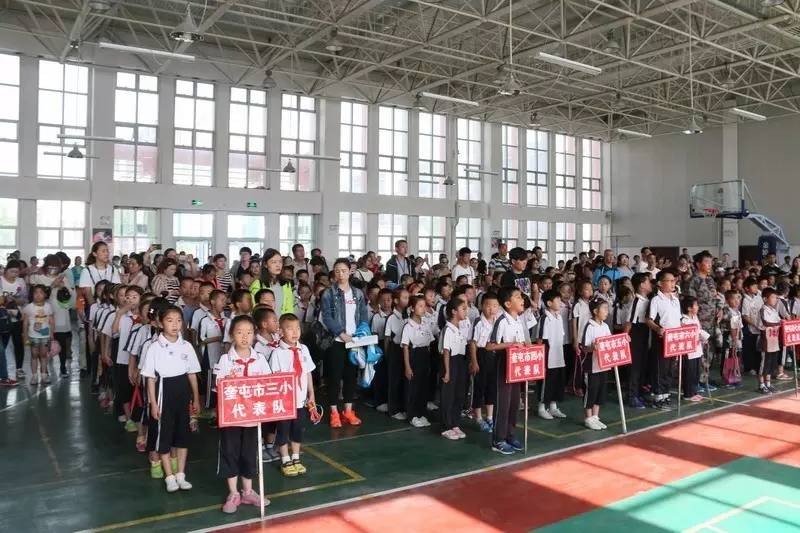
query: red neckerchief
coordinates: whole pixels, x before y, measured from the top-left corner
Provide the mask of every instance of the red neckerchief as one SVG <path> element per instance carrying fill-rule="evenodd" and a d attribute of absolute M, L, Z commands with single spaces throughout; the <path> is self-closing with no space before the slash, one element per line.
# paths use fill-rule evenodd
<path fill-rule="evenodd" d="M 133 326 L 134 325 L 143 323 L 141 317 L 137 316 L 133 316 L 132 319 Z"/>
<path fill-rule="evenodd" d="M 212 317 L 213 319 L 216 323 L 221 332 L 225 331 L 224 330 L 224 322 L 222 318 L 218 318 Z"/>
<path fill-rule="evenodd" d="M 244 367 L 243 377 L 247 377 L 249 374 L 249 366 L 257 360 L 253 358 L 249 358 L 248 360 L 240 359 L 236 359 L 235 363 Z"/>
<path fill-rule="evenodd" d="M 293 362 L 294 374 L 296 378 L 298 387 L 300 387 L 300 380 L 302 375 L 302 371 L 300 355 L 300 351 L 299 347 L 293 346 L 289 347 L 293 354 Z"/>

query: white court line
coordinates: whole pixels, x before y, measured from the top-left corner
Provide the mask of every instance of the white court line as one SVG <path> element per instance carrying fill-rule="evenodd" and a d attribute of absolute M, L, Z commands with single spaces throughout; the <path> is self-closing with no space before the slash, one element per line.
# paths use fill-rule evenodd
<path fill-rule="evenodd" d="M 512 461 L 426 481 L 342 500 L 334 501 L 275 514 L 264 519 L 264 522 L 352 503 L 364 501 L 401 492 L 409 491 L 473 475 L 518 465 L 523 463 L 561 454 L 586 447 L 612 442 L 621 438 L 679 423 L 722 410 L 730 409 L 734 405 L 724 405 L 706 411 L 689 415 L 680 419 L 670 420 L 651 426 L 612 436 L 592 442 L 578 444 L 566 448 L 543 453 L 535 456 L 527 457 Z M 192 533 L 208 533 L 224 529 L 262 522 L 261 518 L 254 518 L 192 531 Z M 774 398 L 795 391 L 787 390 L 768 397 L 755 397 L 735 405 L 741 405 Z"/>
<path fill-rule="evenodd" d="M 4 412 L 11 409 L 23 404 L 28 401 L 37 397 L 44 392 L 54 386 L 65 380 L 59 379 L 43 387 L 39 386 L 40 388 L 37 392 L 32 394 L 21 400 L 13 404 L 0 409 L 0 413 Z M 27 386 L 23 384 L 18 386 Z"/>
<path fill-rule="evenodd" d="M 748 503 L 725 512 L 703 523 L 683 531 L 683 533 L 697 533 L 704 529 L 713 529 L 716 531 L 726 531 L 714 526 L 714 525 L 734 516 L 767 502 L 775 502 L 789 507 L 800 508 L 800 504 L 796 503 L 790 502 L 769 496 L 763 496 Z"/>

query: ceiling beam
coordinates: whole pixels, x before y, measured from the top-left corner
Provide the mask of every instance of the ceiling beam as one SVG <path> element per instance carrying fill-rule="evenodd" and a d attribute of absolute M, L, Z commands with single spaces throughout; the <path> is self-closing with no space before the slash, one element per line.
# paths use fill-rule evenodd
<path fill-rule="evenodd" d="M 60 54 L 59 59 L 62 63 L 72 47 L 71 43 L 80 41 L 80 37 L 85 23 L 88 17 L 90 11 L 89 2 L 88 0 L 83 0 L 81 8 L 76 17 L 70 30 L 67 41 Z"/>

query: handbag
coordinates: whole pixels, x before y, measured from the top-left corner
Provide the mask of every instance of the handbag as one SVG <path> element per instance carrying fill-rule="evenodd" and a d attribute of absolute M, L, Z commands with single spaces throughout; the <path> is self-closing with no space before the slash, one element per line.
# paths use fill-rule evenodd
<path fill-rule="evenodd" d="M 334 337 L 324 326 L 320 320 L 316 320 L 311 325 L 310 330 L 314 337 L 315 343 L 318 349 L 323 352 L 327 351 L 334 343 Z"/>
<path fill-rule="evenodd" d="M 739 359 L 736 353 L 736 348 L 732 346 L 729 350 L 728 356 L 724 359 L 722 371 L 722 375 L 724 380 L 727 385 L 735 385 L 741 383 L 742 376 L 741 375 L 741 369 L 739 363 Z"/>

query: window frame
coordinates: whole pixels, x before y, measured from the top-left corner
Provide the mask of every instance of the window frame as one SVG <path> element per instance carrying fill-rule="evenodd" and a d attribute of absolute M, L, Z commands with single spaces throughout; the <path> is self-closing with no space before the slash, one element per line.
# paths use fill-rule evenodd
<path fill-rule="evenodd" d="M 215 152 L 216 140 L 216 84 L 179 78 L 175 80 L 174 119 L 177 112 L 179 99 L 192 99 L 192 128 L 174 125 L 173 173 L 172 184 L 179 185 L 210 187 L 214 185 L 215 178 L 214 169 L 216 156 Z M 198 108 L 198 101 L 210 102 L 212 122 L 210 130 L 197 128 Z M 187 174 L 183 172 L 178 172 L 178 155 L 180 151 L 191 152 L 190 183 L 176 181 L 177 176 Z M 208 183 L 199 182 L 198 159 L 198 154 L 208 154 L 210 161 L 208 165 Z M 192 83 L 192 95 L 179 92 L 178 86 L 184 83 Z M 199 95 L 199 87 L 211 87 L 212 97 Z M 192 141 L 188 144 L 183 144 L 178 140 L 181 133 L 190 135 Z M 202 136 L 209 136 L 210 143 L 199 145 L 198 138 Z"/>
<path fill-rule="evenodd" d="M 340 137 L 341 141 L 340 152 L 339 191 L 347 193 L 364 194 L 368 192 L 368 181 L 367 166 L 369 143 L 368 135 L 369 113 L 369 106 L 363 103 L 344 100 L 341 104 L 340 119 Z M 353 149 L 357 131 L 361 132 L 363 129 L 364 151 L 357 151 Z M 356 105 L 360 111 L 363 107 L 364 124 L 355 123 L 354 117 L 356 117 Z M 361 187 L 355 187 L 354 177 L 355 173 L 362 174 Z M 356 159 L 364 162 L 359 165 L 355 164 Z M 350 149 L 345 149 L 346 145 Z"/>
<path fill-rule="evenodd" d="M 63 251 L 71 256 L 84 254 L 84 252 L 87 240 L 86 235 L 87 225 L 87 210 L 88 206 L 87 202 L 72 200 L 51 200 L 37 199 L 35 204 L 36 214 L 36 229 L 37 233 L 36 242 L 36 253 L 37 257 L 43 257 L 49 254 L 59 251 Z M 42 225 L 39 218 L 40 208 L 40 204 L 47 203 L 47 206 L 42 205 L 42 211 L 46 211 L 52 213 L 55 209 L 54 202 L 58 203 L 59 219 L 59 226 Z M 65 213 L 65 203 L 69 204 L 66 209 L 71 210 L 80 208 L 82 211 L 82 226 L 71 226 L 65 225 L 64 213 Z M 56 231 L 58 234 L 58 245 L 45 245 L 41 243 L 42 231 Z M 80 246 L 69 246 L 65 245 L 65 231 L 81 232 Z"/>
<path fill-rule="evenodd" d="M 532 129 L 528 129 L 526 133 L 526 206 L 546 207 L 550 204 L 549 193 L 550 181 L 549 177 L 550 163 L 549 159 L 550 149 L 550 140 L 548 132 Z"/>
<path fill-rule="evenodd" d="M 483 227 L 481 218 L 477 217 L 460 218 L 455 230 L 455 247 L 456 251 L 464 247 L 470 248 L 473 253 L 481 252 L 482 236 L 482 231 Z M 473 230 L 477 227 L 477 232 Z"/>
<path fill-rule="evenodd" d="M 351 255 L 359 257 L 367 253 L 366 233 L 367 229 L 367 215 L 365 212 L 347 211 L 339 211 L 339 218 L 338 249 L 338 257 L 347 257 Z M 353 215 L 359 215 L 362 232 L 353 232 Z M 360 238 L 363 247 L 354 247 L 353 238 Z M 346 242 L 347 246 L 343 248 L 342 243 Z"/>
<path fill-rule="evenodd" d="M 447 253 L 446 240 L 446 234 L 447 220 L 445 216 L 427 215 L 418 215 L 418 232 L 417 255 L 420 256 L 428 255 L 429 266 L 437 263 L 439 254 Z M 427 220 L 431 231 L 429 232 L 423 232 L 423 220 Z M 440 236 L 435 229 L 440 225 L 443 231 Z"/>
<path fill-rule="evenodd" d="M 113 249 L 115 254 L 119 255 L 146 251 L 153 243 L 158 242 L 159 236 L 158 226 L 159 224 L 159 209 L 155 208 L 145 208 L 121 206 L 115 206 L 114 211 L 112 229 Z M 148 235 L 140 235 L 137 233 L 139 213 L 152 212 L 154 216 L 155 228 L 148 228 Z M 134 235 L 124 235 L 122 231 L 122 225 L 121 221 L 122 211 L 133 211 L 134 223 Z M 133 250 L 126 250 L 120 244 L 118 239 L 133 239 L 134 246 Z M 140 239 L 144 240 L 147 244 L 137 244 Z M 121 216 L 118 220 L 118 212 Z"/>
<path fill-rule="evenodd" d="M 483 161 L 482 154 L 483 130 L 483 123 L 479 120 L 459 118 L 456 125 L 456 131 L 458 151 L 457 155 L 458 185 L 457 199 L 464 201 L 483 201 L 482 175 L 477 173 L 468 173 L 466 168 L 480 169 Z M 473 126 L 479 132 L 477 140 L 473 135 Z M 477 194 L 473 194 L 473 187 L 477 187 Z M 463 132 L 464 127 L 467 133 Z"/>
<path fill-rule="evenodd" d="M 114 143 L 114 168 L 112 174 L 112 181 L 134 183 L 155 183 L 158 178 L 158 145 L 159 138 L 158 115 L 159 96 L 158 85 L 158 77 L 122 71 L 117 71 L 115 76 L 114 99 L 114 118 L 115 138 L 127 140 Z M 134 112 L 135 122 L 118 121 L 117 117 L 119 101 L 118 97 L 120 92 L 133 93 L 135 100 Z M 140 147 L 147 147 L 153 150 L 153 154 L 155 159 L 152 179 L 139 179 L 140 172 L 139 165 Z M 139 121 L 140 98 L 144 95 L 155 96 L 156 110 L 156 120 L 152 124 Z M 121 179 L 118 168 L 122 160 L 118 156 L 117 150 L 124 150 L 124 147 L 132 147 L 133 151 L 132 159 L 126 162 L 132 163 L 132 179 Z M 134 88 L 119 85 L 121 75 L 134 76 Z M 141 87 L 142 78 L 154 78 L 156 89 L 152 90 Z M 142 140 L 142 133 L 150 129 L 154 130 L 153 141 Z M 130 138 L 126 133 L 127 128 L 131 133 Z"/>
<path fill-rule="evenodd" d="M 581 146 L 581 209 L 587 211 L 600 211 L 603 209 L 602 186 L 602 142 L 598 140 L 586 139 L 582 139 Z M 595 176 L 593 170 L 595 167 L 595 161 L 599 174 Z M 596 149 L 597 155 L 594 155 Z M 597 200 L 596 206 L 594 200 Z"/>
<path fill-rule="evenodd" d="M 527 220 L 526 223 L 526 249 L 531 250 L 537 246 L 541 248 L 543 253 L 543 257 L 546 261 L 547 259 L 548 242 L 550 231 L 549 223 L 547 221 Z"/>
<path fill-rule="evenodd" d="M 244 189 L 269 187 L 268 164 L 268 122 L 269 118 L 268 107 L 268 91 L 264 90 L 245 87 L 232 87 L 229 105 L 229 127 L 228 134 L 229 145 L 227 187 L 232 188 Z M 246 133 L 233 132 L 234 106 L 244 106 Z M 252 116 L 256 113 L 263 114 L 263 134 L 259 134 L 252 131 Z M 239 171 L 244 170 L 244 177 L 243 184 L 239 185 L 241 178 L 233 178 L 232 171 L 235 167 Z M 233 100 L 234 91 L 245 91 L 245 100 Z M 244 157 L 245 166 L 233 166 L 233 159 Z M 263 104 L 253 100 L 253 94 L 263 94 Z M 244 143 L 244 149 L 234 147 L 234 140 L 238 143 L 241 138 Z M 262 142 L 262 149 L 253 148 L 253 143 Z M 251 182 L 251 173 L 256 176 Z"/>
<path fill-rule="evenodd" d="M 446 186 L 442 184 L 447 175 L 447 116 L 442 114 L 421 112 L 418 114 L 419 124 L 418 155 L 418 177 L 419 181 L 418 196 L 422 198 L 446 199 Z M 434 158 L 434 148 L 438 143 L 442 143 L 443 147 L 440 159 Z M 443 134 L 436 132 L 436 125 L 438 121 L 443 122 Z M 425 129 L 428 133 L 423 133 L 423 120 L 430 123 L 430 127 Z M 430 158 L 422 158 L 423 146 L 427 147 L 425 152 L 430 154 Z"/>
<path fill-rule="evenodd" d="M 387 106 L 379 106 L 379 137 L 378 156 L 379 194 L 389 196 L 408 196 L 409 131 L 410 112 L 403 108 Z M 403 123 L 397 117 L 405 115 L 405 130 L 398 126 L 398 122 Z M 384 113 L 391 113 L 391 124 L 386 125 Z M 388 137 L 391 141 L 391 145 L 387 146 L 383 137 Z"/>
<path fill-rule="evenodd" d="M 1 71 L 6 78 L 0 78 L 0 94 L 4 94 L 3 100 L 5 105 L 0 109 L 0 113 L 6 113 L 5 117 L 0 115 L 0 154 L 6 154 L 0 160 L 0 167 L 0 176 L 9 177 L 18 177 L 20 173 L 20 144 L 19 133 L 20 109 L 21 65 L 20 56 L 13 54 L 0 54 Z M 5 156 L 14 153 L 12 161 Z M 9 96 L 15 101 L 16 105 L 8 101 Z M 16 71 L 12 76 L 11 72 L 12 68 Z M 15 66 L 10 65 L 15 62 Z"/>
<path fill-rule="evenodd" d="M 175 244 L 175 248 L 178 252 L 185 251 L 181 249 L 179 243 L 184 242 L 193 246 L 200 245 L 205 245 L 206 249 L 205 255 L 194 255 L 201 261 L 205 261 L 208 255 L 211 255 L 214 249 L 214 244 L 215 240 L 214 235 L 215 213 L 208 211 L 181 211 L 177 210 L 173 212 L 173 237 Z M 200 234 L 192 235 L 180 235 L 174 230 L 178 225 L 175 218 L 181 215 L 203 215 L 211 217 L 211 236 L 204 236 Z"/>
<path fill-rule="evenodd" d="M 555 134 L 555 190 L 556 196 L 555 207 L 558 209 L 577 209 L 577 138 L 576 137 L 562 134 Z M 572 152 L 568 151 L 570 142 L 572 143 Z M 570 174 L 570 161 L 571 163 L 572 172 Z"/>
<path fill-rule="evenodd" d="M 290 160 L 297 172 L 291 173 L 281 173 L 279 190 L 286 191 L 305 192 L 318 190 L 318 171 L 316 161 L 309 159 L 288 158 L 284 155 L 299 154 L 315 154 L 318 146 L 318 102 L 316 98 L 285 92 L 281 96 L 281 134 L 280 138 L 281 156 L 281 165 Z M 304 121 L 301 117 L 311 115 L 313 119 L 314 129 L 313 138 L 302 138 L 301 125 Z M 297 135 L 293 136 L 287 130 L 292 122 L 290 115 L 295 116 L 294 122 L 297 126 Z M 304 187 L 300 187 L 300 173 L 308 172 L 309 183 Z M 293 99 L 297 102 L 293 105 L 287 104 L 287 99 Z M 308 104 L 309 100 L 313 102 L 313 110 L 309 109 Z"/>
<path fill-rule="evenodd" d="M 520 152 L 519 148 L 520 143 L 519 140 L 520 130 L 517 126 L 501 125 L 501 154 L 502 164 L 501 175 L 502 203 L 509 205 L 519 205 L 520 187 L 520 164 L 519 160 Z M 510 139 L 512 131 L 516 132 L 516 144 Z M 516 196 L 516 200 L 510 200 Z"/>
<path fill-rule="evenodd" d="M 279 249 L 284 256 L 291 256 L 291 249 L 293 245 L 298 243 L 303 245 L 306 250 L 312 250 L 315 246 L 315 227 L 316 220 L 314 214 L 281 213 L 279 217 Z M 299 237 L 298 232 L 299 222 L 301 217 L 306 217 L 310 220 L 308 226 L 311 231 L 309 238 L 305 239 Z M 290 220 L 293 222 L 287 227 L 291 229 L 288 237 L 283 237 L 284 231 L 284 220 Z"/>
<path fill-rule="evenodd" d="M 396 240 L 408 240 L 408 219 L 409 215 L 394 213 L 378 213 L 378 219 L 377 232 L 378 240 L 377 253 L 384 259 L 384 264 L 394 253 Z M 391 227 L 390 233 L 381 233 L 381 227 L 386 224 L 386 217 L 389 217 L 389 227 Z M 397 231 L 399 225 L 403 229 Z"/>
<path fill-rule="evenodd" d="M 577 238 L 577 230 L 576 223 L 572 222 L 555 222 L 555 242 L 556 246 L 555 259 L 556 263 L 563 259 L 565 262 L 578 255 L 576 253 L 577 246 L 576 242 Z M 568 236 L 570 228 L 573 236 L 570 240 Z M 564 235 L 564 238 L 559 238 L 560 233 Z"/>

